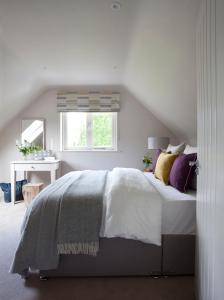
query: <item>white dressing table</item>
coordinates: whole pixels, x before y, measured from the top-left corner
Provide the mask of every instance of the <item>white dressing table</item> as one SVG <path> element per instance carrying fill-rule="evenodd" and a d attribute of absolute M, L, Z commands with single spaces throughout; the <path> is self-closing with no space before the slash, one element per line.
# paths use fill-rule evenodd
<path fill-rule="evenodd" d="M 25 160 L 21 161 L 12 161 L 10 162 L 11 180 L 11 195 L 12 203 L 15 204 L 16 194 L 16 172 L 19 171 L 23 171 L 25 175 L 28 171 L 35 172 L 33 171 L 41 172 L 50 172 L 51 179 L 51 183 L 55 181 L 56 179 L 57 172 L 58 168 L 60 171 L 60 161 L 58 160 L 49 161 L 43 160 L 30 160 L 28 161 Z M 25 177 L 27 177 L 26 174 Z"/>

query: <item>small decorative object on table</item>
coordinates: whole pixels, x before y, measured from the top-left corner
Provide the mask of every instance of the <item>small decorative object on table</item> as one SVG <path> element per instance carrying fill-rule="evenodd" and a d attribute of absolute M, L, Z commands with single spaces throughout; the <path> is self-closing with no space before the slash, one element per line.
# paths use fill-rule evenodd
<path fill-rule="evenodd" d="M 150 172 L 151 170 L 150 165 L 152 162 L 151 156 L 150 158 L 148 155 L 145 155 L 143 158 L 143 162 L 145 165 L 144 172 Z"/>
<path fill-rule="evenodd" d="M 50 156 L 50 150 L 40 150 L 42 151 L 35 152 L 34 155 L 34 160 L 45 160 L 45 158 Z"/>
<path fill-rule="evenodd" d="M 20 153 L 22 153 L 23 156 L 25 160 L 30 160 L 34 159 L 35 153 L 42 151 L 42 147 L 38 145 L 36 145 L 32 143 L 30 143 L 25 140 L 25 142 L 24 144 L 20 144 L 17 140 L 16 143 L 16 145 Z"/>
<path fill-rule="evenodd" d="M 48 156 L 43 158 L 45 159 L 43 160 L 50 161 L 55 161 L 55 157 L 53 156 Z"/>

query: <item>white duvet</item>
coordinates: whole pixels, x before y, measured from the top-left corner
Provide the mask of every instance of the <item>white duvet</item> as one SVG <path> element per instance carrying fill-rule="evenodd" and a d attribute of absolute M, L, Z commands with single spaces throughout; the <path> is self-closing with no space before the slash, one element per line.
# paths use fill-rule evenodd
<path fill-rule="evenodd" d="M 161 245 L 161 231 L 162 201 L 159 194 L 153 186 L 149 182 L 143 173 L 137 169 L 125 168 L 114 168 L 108 175 L 105 189 L 104 200 L 104 207 L 101 231 L 101 236 L 110 238 L 115 237 L 121 237 L 123 238 L 139 240 L 146 243 L 151 243 L 157 245 Z"/>

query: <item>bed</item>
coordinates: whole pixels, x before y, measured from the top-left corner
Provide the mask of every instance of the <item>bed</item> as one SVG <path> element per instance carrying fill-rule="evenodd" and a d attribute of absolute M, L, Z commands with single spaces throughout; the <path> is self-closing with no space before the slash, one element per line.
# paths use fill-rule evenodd
<path fill-rule="evenodd" d="M 195 242 L 195 216 L 196 196 L 193 191 L 188 194 L 184 194 L 179 192 L 170 186 L 166 186 L 154 177 L 153 173 L 144 173 L 144 177 L 161 199 L 161 245 L 156 242 L 151 243 L 147 241 L 128 238 L 125 236 L 114 236 L 100 234 L 99 245 L 99 251 L 96 256 L 80 254 L 60 254 L 57 267 L 52 268 L 38 268 L 41 278 L 61 276 L 123 276 L 176 275 L 189 275 L 194 274 Z M 15 270 L 11 272 L 17 273 Z"/>

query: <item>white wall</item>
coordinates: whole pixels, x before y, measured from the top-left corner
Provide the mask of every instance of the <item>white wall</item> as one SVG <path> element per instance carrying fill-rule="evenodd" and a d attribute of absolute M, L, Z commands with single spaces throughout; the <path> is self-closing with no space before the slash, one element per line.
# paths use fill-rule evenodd
<path fill-rule="evenodd" d="M 224 300 L 224 295 L 223 273 L 224 271 L 224 200 L 223 195 L 224 173 L 224 136 L 223 132 L 224 126 L 224 28 L 224 0 L 203 0 L 201 12 L 198 39 L 198 144 L 199 153 L 198 157 L 200 165 L 198 185 L 197 211 L 198 251 L 198 300 Z"/>
<path fill-rule="evenodd" d="M 4 77 L 3 70 L 3 48 L 1 40 L 1 27 L 0 29 L 0 107 L 2 106 L 3 98 L 3 75 Z"/>
<path fill-rule="evenodd" d="M 11 122 L 11 124 L 0 133 L 0 181 L 9 181 L 9 164 L 10 160 L 20 159 L 21 156 L 16 149 L 15 144 L 15 140 L 19 138 L 20 134 L 21 119 L 31 117 L 45 118 L 46 122 L 46 140 L 48 149 L 53 145 L 53 150 L 62 161 L 62 174 L 72 170 L 93 169 L 110 169 L 117 166 L 143 168 L 142 161 L 142 157 L 147 151 L 147 136 L 170 136 L 174 142 L 177 141 L 171 132 L 130 94 L 126 89 L 119 87 L 109 87 L 108 90 L 115 90 L 121 92 L 121 110 L 118 114 L 118 152 L 59 152 L 60 128 L 60 120 L 59 115 L 56 111 L 56 95 L 57 89 L 49 90 L 33 103 Z M 94 90 L 105 90 L 105 87 L 99 87 Z M 78 88 L 79 91 L 84 89 Z M 43 180 L 42 176 L 39 180 Z"/>
<path fill-rule="evenodd" d="M 196 21 L 199 0 L 120 0 L 121 8 L 118 12 L 110 9 L 112 0 L 46 0 L 31 1 L 25 0 L 18 1 L 0 1 L 0 26 L 2 30 L 2 39 L 4 43 L 5 85 L 5 103 L 0 103 L 0 130 L 9 122 L 48 85 L 112 85 L 119 84 L 124 85 L 173 132 L 180 138 L 185 138 L 189 141 L 196 142 L 196 94 L 195 35 Z M 6 109 L 9 104 L 14 108 L 9 110 Z"/>
<path fill-rule="evenodd" d="M 142 4 L 136 24 L 131 46 L 127 59 L 127 63 L 125 75 L 125 83 L 133 94 L 138 95 L 138 98 L 171 130 L 178 136 L 184 138 L 192 144 L 197 142 L 196 129 L 196 46 L 196 23 L 199 4 L 199 0 L 142 0 Z"/>
<path fill-rule="evenodd" d="M 14 106 L 13 110 L 4 111 L 5 106 L 0 104 L 0 130 L 10 121 L 29 103 L 36 98 L 36 94 L 43 90 L 44 86 L 55 85 L 91 85 L 122 84 L 123 70 L 130 45 L 136 12 L 140 3 L 134 0 L 121 0 L 123 9 L 116 12 L 110 9 L 111 0 L 72 0 L 43 0 L 33 1 L 21 0 L 19 1 L 0 1 L 0 26 L 4 44 L 4 60 L 6 73 L 5 88 L 5 100 Z"/>

